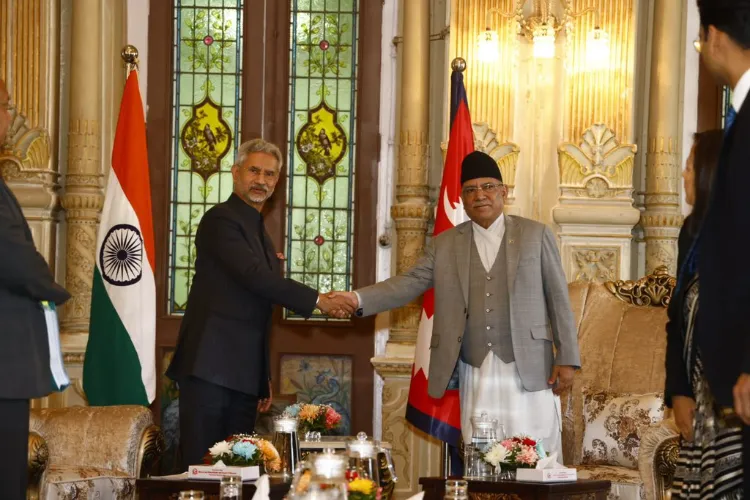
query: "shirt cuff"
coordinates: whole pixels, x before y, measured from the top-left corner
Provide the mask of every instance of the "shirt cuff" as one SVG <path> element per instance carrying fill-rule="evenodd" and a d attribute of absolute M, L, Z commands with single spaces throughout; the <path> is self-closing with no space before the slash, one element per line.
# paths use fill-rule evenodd
<path fill-rule="evenodd" d="M 357 298 L 358 305 L 358 309 L 362 309 L 363 305 L 362 300 L 360 295 L 357 291 L 353 291 L 353 292 Z"/>

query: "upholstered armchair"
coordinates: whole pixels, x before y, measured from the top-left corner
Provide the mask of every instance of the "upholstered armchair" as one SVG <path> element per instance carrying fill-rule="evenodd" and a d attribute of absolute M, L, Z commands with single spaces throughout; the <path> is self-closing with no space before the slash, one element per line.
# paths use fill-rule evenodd
<path fill-rule="evenodd" d="M 611 498 L 630 499 L 660 499 L 665 497 L 670 487 L 677 457 L 678 435 L 673 420 L 664 417 L 667 412 L 663 402 L 665 371 L 667 307 L 676 282 L 667 273 L 666 268 L 659 268 L 653 274 L 635 282 L 622 281 L 600 284 L 576 282 L 568 286 L 578 331 L 582 368 L 576 377 L 573 388 L 562 398 L 564 463 L 577 468 L 580 478 L 611 480 L 612 484 Z"/>
<path fill-rule="evenodd" d="M 30 420 L 29 453 L 29 487 L 27 495 L 28 499 L 94 498 L 131 499 L 135 497 L 135 478 L 148 476 L 153 470 L 163 447 L 163 440 L 158 427 L 154 425 L 150 410 L 141 406 L 113 406 L 109 407 L 74 407 L 54 409 L 32 410 Z"/>

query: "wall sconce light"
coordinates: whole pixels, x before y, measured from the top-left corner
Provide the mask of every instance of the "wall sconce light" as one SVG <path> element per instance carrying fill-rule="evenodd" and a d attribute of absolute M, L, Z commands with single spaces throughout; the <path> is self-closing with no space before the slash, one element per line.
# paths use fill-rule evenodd
<path fill-rule="evenodd" d="M 608 66 L 610 54 L 610 38 L 608 33 L 596 26 L 593 30 L 588 33 L 586 47 L 587 68 L 591 70 L 597 70 L 604 69 Z"/>
<path fill-rule="evenodd" d="M 552 0 L 533 0 L 533 15 L 525 17 L 523 11 L 526 0 L 517 0 L 515 12 L 511 13 L 506 13 L 497 8 L 492 8 L 487 11 L 486 24 L 486 30 L 479 35 L 477 42 L 478 59 L 483 62 L 492 62 L 498 59 L 500 49 L 498 32 L 491 29 L 491 15 L 496 14 L 507 19 L 515 18 L 517 23 L 518 35 L 527 38 L 533 45 L 534 57 L 542 59 L 555 58 L 555 44 L 556 34 L 565 27 L 571 25 L 574 19 L 581 17 L 588 13 L 594 13 L 597 18 L 595 25 L 595 29 L 590 32 L 587 38 L 587 60 L 590 66 L 597 67 L 607 63 L 609 56 L 609 35 L 599 27 L 598 12 L 595 8 L 590 7 L 578 12 L 573 12 L 568 0 L 560 0 L 564 13 L 564 20 L 559 20 L 551 13 Z"/>

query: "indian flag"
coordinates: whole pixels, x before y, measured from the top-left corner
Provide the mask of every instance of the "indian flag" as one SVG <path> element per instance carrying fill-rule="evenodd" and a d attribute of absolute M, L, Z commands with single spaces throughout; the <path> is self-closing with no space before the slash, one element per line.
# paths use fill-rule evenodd
<path fill-rule="evenodd" d="M 111 170 L 108 179 L 96 250 L 96 267 L 94 271 L 89 338 L 85 356 L 83 379 L 84 390 L 90 405 L 149 404 L 154 400 L 156 387 L 155 366 L 155 325 L 156 321 L 154 265 L 155 257 L 152 212 L 144 114 L 139 90 L 137 71 L 131 71 L 125 86 L 114 142 Z"/>

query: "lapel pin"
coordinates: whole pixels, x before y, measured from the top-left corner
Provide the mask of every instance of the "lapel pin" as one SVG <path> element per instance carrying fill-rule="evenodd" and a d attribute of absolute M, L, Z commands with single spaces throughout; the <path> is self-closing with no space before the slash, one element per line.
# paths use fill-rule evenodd
<path fill-rule="evenodd" d="M 510 244 L 513 244 L 514 242 L 513 238 L 512 240 L 511 238 L 509 241 Z"/>

